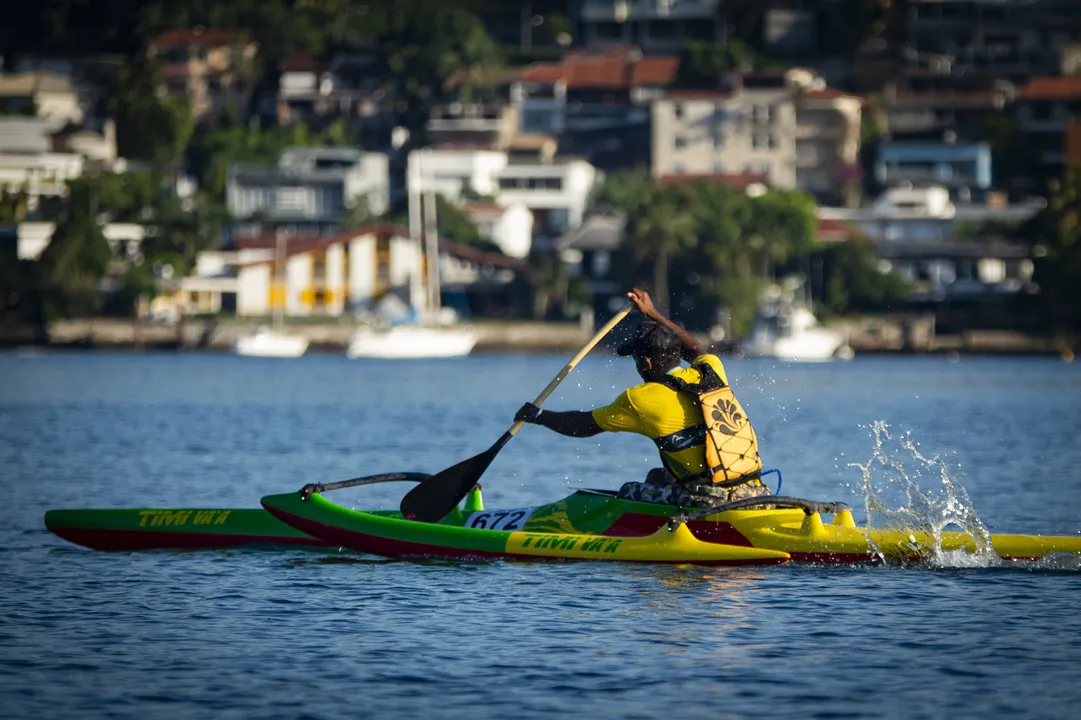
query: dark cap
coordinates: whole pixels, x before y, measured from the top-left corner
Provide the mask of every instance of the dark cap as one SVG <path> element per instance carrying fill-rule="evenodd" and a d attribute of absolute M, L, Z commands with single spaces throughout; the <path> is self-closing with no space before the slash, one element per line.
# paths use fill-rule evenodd
<path fill-rule="evenodd" d="M 680 340 L 675 333 L 665 326 L 650 318 L 643 318 L 632 336 L 618 345 L 616 351 L 619 356 L 628 356 L 633 355 L 643 357 L 679 357 L 681 346 Z"/>

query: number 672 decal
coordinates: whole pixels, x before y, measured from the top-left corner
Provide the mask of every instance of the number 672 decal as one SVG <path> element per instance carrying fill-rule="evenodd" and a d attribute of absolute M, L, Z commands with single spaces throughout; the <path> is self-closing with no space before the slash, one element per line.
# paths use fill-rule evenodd
<path fill-rule="evenodd" d="M 465 526 L 471 528 L 507 531 L 521 530 L 530 516 L 534 512 L 535 508 L 482 511 L 471 514 L 466 520 Z"/>

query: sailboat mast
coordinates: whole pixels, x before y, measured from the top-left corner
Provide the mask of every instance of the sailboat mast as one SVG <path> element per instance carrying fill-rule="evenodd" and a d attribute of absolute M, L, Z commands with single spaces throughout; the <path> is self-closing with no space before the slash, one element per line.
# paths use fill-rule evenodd
<path fill-rule="evenodd" d="M 438 230 L 436 212 L 436 201 L 433 177 L 429 178 L 430 181 L 424 191 L 425 248 L 427 259 L 428 310 L 433 314 L 438 311 L 441 305 L 441 292 L 439 272 L 438 243 Z"/>
<path fill-rule="evenodd" d="M 273 324 L 276 329 L 280 329 L 283 324 L 284 306 L 287 294 L 287 276 L 285 264 L 286 260 L 286 236 L 283 228 L 277 228 L 276 233 L 276 257 L 274 277 L 273 282 L 275 287 L 273 295 L 274 301 Z"/>
<path fill-rule="evenodd" d="M 410 273 L 409 304 L 418 313 L 423 312 L 426 301 L 422 273 L 422 230 L 421 195 L 423 191 L 422 176 L 418 173 L 417 187 L 408 187 L 409 227 L 410 237 L 412 241 L 412 247 L 416 254 L 414 263 Z"/>

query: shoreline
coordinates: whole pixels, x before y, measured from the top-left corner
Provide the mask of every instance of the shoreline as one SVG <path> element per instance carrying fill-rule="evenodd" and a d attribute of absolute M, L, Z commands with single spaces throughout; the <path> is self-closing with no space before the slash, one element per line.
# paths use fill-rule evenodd
<path fill-rule="evenodd" d="M 44 335 L 32 326 L 0 326 L 0 349 L 22 348 L 104 350 L 229 352 L 237 339 L 268 323 L 264 321 L 209 318 L 193 318 L 174 325 L 139 323 L 127 319 L 91 318 L 51 322 Z M 848 325 L 849 343 L 857 355 L 936 356 L 974 355 L 1055 356 L 1071 361 L 1075 352 L 1069 343 L 1057 338 L 1031 336 L 1009 331 L 971 331 L 957 335 L 924 335 L 916 342 L 900 333 L 882 333 L 882 321 L 876 319 L 873 332 L 866 332 L 857 325 Z M 553 322 L 522 320 L 481 320 L 471 323 L 478 336 L 475 353 L 547 352 L 574 352 L 590 339 L 595 330 L 575 322 Z M 357 326 L 351 323 L 309 321 L 286 323 L 288 331 L 308 337 L 310 352 L 343 352 Z M 739 354 L 731 343 L 712 343 L 705 334 L 697 334 L 703 346 L 721 355 L 730 356 Z"/>

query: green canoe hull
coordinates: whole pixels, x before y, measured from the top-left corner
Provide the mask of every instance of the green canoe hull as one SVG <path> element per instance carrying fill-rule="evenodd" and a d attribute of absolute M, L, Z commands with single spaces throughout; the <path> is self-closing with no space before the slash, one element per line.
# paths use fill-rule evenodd
<path fill-rule="evenodd" d="M 857 527 L 847 506 L 822 511 L 794 508 L 725 510 L 705 517 L 669 525 L 677 509 L 664 505 L 620 499 L 609 491 L 581 490 L 547 506 L 485 511 L 477 489 L 465 502 L 437 524 L 405 520 L 398 512 L 354 512 L 317 494 L 292 493 L 263 497 L 261 504 L 280 520 L 333 545 L 389 557 L 501 558 L 514 560 L 563 559 L 592 559 L 715 564 L 775 564 L 788 561 L 840 564 L 878 562 L 884 559 L 919 561 L 947 552 L 976 552 L 975 540 L 963 532 L 943 532 L 939 536 Z M 1035 560 L 1055 554 L 1081 555 L 1081 537 L 995 534 L 991 538 L 993 552 L 1004 560 Z M 833 514 L 828 523 L 822 516 Z"/>
<path fill-rule="evenodd" d="M 326 542 L 311 536 L 277 519 L 263 509 L 220 509 L 200 508 L 152 509 L 98 509 L 52 510 L 45 513 L 45 528 L 65 540 L 91 549 L 107 551 L 124 551 L 162 549 L 218 549 L 249 545 L 326 546 Z"/>
<path fill-rule="evenodd" d="M 719 565 L 773 565 L 787 562 L 791 556 L 784 551 L 700 540 L 685 525 L 669 531 L 665 513 L 673 509 L 639 502 L 650 515 L 651 532 L 619 533 L 617 506 L 626 502 L 607 495 L 578 493 L 567 500 L 577 499 L 573 523 L 568 517 L 566 501 L 529 509 L 486 512 L 457 509 L 437 525 L 404 519 L 399 513 L 354 511 L 335 504 L 316 493 L 306 497 L 299 492 L 262 497 L 262 505 L 279 519 L 332 544 L 372 554 L 396 558 L 424 557 L 545 561 L 609 561 Z"/>

